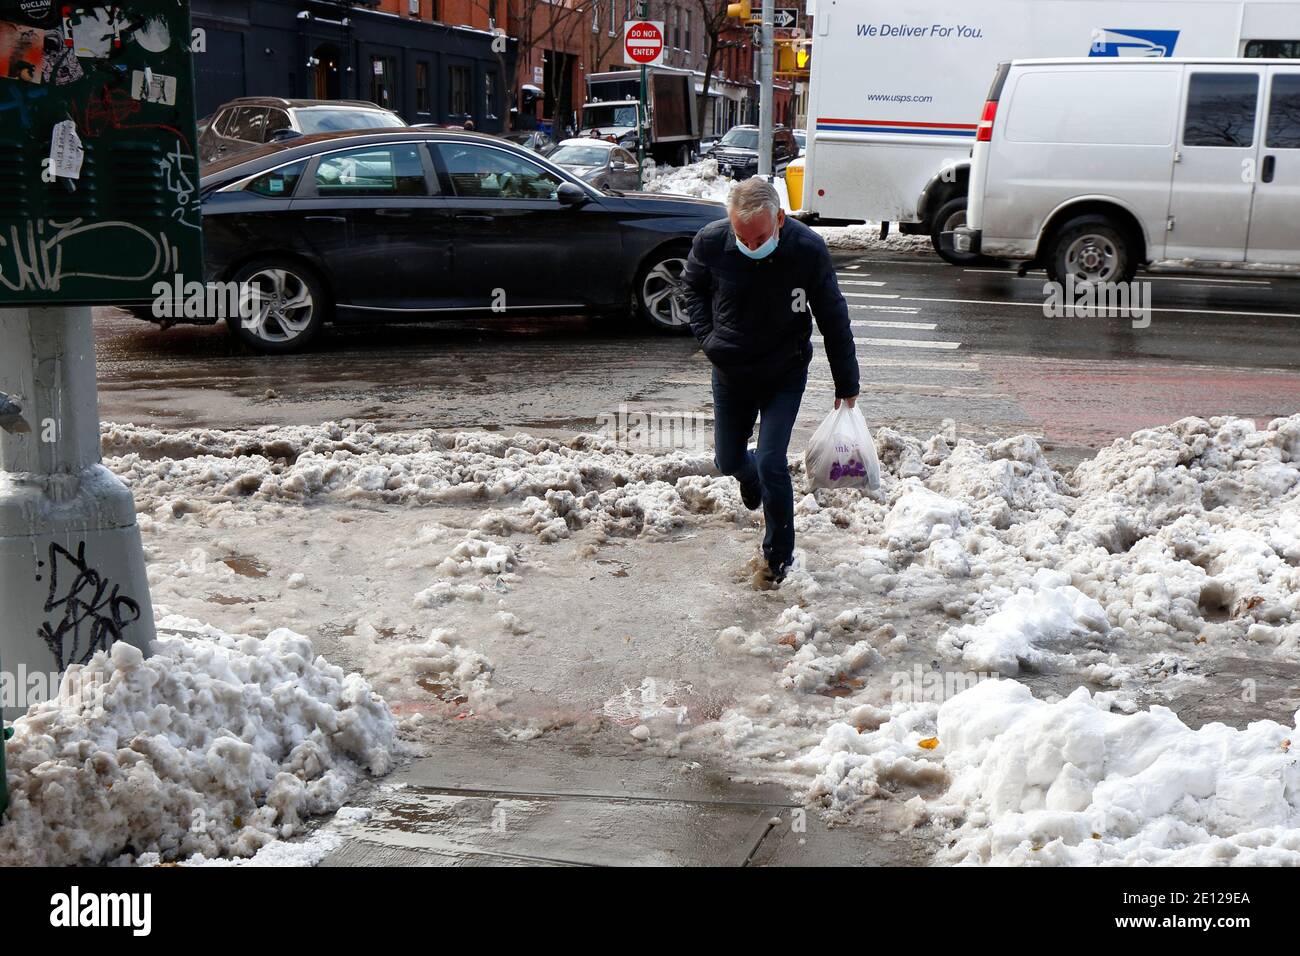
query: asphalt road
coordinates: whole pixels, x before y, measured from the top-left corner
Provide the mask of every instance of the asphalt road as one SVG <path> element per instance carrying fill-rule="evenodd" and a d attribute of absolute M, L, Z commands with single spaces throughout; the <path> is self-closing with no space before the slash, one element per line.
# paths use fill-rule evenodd
<path fill-rule="evenodd" d="M 1066 464 L 1133 430 L 1190 415 L 1236 414 L 1262 421 L 1300 409 L 1300 280 L 1259 277 L 1143 276 L 1151 282 L 1150 325 L 1137 329 L 1128 318 L 1046 318 L 1042 273 L 1019 277 L 1007 269 L 956 269 L 929 255 L 836 252 L 842 289 L 851 303 L 863 384 L 862 406 L 872 427 L 889 426 L 925 437 L 951 418 L 961 435 L 979 439 L 1026 432 L 1042 437 L 1054 458 Z M 97 313 L 101 417 L 164 426 L 246 427 L 352 418 L 378 421 L 385 428 L 525 430 L 544 435 L 590 431 L 620 411 L 682 416 L 698 428 L 690 440 L 707 443 L 711 408 L 708 365 L 692 340 L 577 317 L 451 321 L 424 325 L 335 327 L 308 354 L 265 358 L 240 351 L 221 328 L 180 327 L 165 331 L 108 308 Z M 819 344 L 795 440 L 799 442 L 814 428 L 833 400 L 829 370 Z"/>

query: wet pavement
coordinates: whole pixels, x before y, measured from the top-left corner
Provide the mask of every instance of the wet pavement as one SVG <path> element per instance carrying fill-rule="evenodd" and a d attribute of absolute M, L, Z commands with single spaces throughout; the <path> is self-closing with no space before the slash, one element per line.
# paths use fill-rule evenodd
<path fill-rule="evenodd" d="M 553 735 L 530 742 L 505 742 L 452 726 L 436 743 L 436 756 L 418 760 L 354 796 L 351 803 L 373 808 L 370 819 L 349 830 L 348 839 L 321 862 L 325 866 L 625 865 L 697 866 L 924 865 L 932 851 L 924 839 L 878 814 L 865 814 L 854 827 L 829 828 L 813 810 L 806 810 L 781 787 L 743 783 L 702 765 Z"/>
<path fill-rule="evenodd" d="M 1024 432 L 1041 436 L 1058 462 L 1071 464 L 1116 437 L 1187 415 L 1236 414 L 1262 421 L 1300 409 L 1300 281 L 1261 277 L 1143 276 L 1152 283 L 1153 309 L 1147 329 L 1120 318 L 1044 318 L 1042 276 L 989 268 L 956 269 L 931 256 L 836 252 L 840 281 L 852 307 L 868 422 L 926 436 L 952 418 L 960 435 L 983 439 Z M 335 327 L 306 355 L 263 357 L 241 351 L 220 327 L 179 327 L 164 331 L 115 310 L 100 310 L 97 325 L 102 418 L 172 427 L 245 427 L 357 418 L 389 428 L 521 430 L 552 436 L 592 430 L 622 411 L 693 417 L 707 443 L 711 409 L 708 365 L 691 338 L 658 335 L 629 323 L 562 317 L 449 321 L 420 325 Z M 795 443 L 810 434 L 833 398 L 830 374 L 819 342 Z"/>

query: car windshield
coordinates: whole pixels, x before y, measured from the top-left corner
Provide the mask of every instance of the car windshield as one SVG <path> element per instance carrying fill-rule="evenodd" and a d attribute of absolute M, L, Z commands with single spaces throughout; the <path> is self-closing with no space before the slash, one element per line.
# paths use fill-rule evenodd
<path fill-rule="evenodd" d="M 604 164 L 609 151 L 596 146 L 572 145 L 562 145 L 549 154 L 548 158 L 554 163 L 573 166 L 599 166 Z"/>
<path fill-rule="evenodd" d="M 584 128 L 591 129 L 605 126 L 636 127 L 637 108 L 631 104 L 622 106 L 588 106 L 584 108 Z"/>
<path fill-rule="evenodd" d="M 725 134 L 719 145 L 748 149 L 756 149 L 758 140 L 758 130 L 732 129 Z"/>
<path fill-rule="evenodd" d="M 806 145 L 806 131 L 795 131 L 793 134 L 796 141 L 801 147 Z"/>
<path fill-rule="evenodd" d="M 360 129 L 401 127 L 406 125 L 397 115 L 378 110 L 353 109 L 330 107 L 297 110 L 297 118 L 304 134 Z"/>

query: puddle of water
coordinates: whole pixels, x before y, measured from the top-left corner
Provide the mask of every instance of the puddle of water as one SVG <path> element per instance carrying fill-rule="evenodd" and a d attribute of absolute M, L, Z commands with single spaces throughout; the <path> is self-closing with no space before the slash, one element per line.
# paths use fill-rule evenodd
<path fill-rule="evenodd" d="M 264 578 L 268 576 L 268 571 L 257 559 L 249 555 L 233 554 L 222 559 L 223 563 L 240 576 L 251 578 Z"/>

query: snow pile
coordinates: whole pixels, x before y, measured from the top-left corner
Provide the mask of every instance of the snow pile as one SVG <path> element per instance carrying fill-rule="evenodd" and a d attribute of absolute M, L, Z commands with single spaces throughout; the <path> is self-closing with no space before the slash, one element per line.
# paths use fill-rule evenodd
<path fill-rule="evenodd" d="M 950 700 L 938 711 L 937 730 L 944 767 L 953 784 L 935 812 L 958 820 L 953 847 L 940 855 L 944 862 L 1071 864 L 1300 865 L 1300 766 L 1291 750 L 1297 729 L 1261 720 L 1240 731 L 1215 722 L 1193 731 L 1165 707 L 1130 715 L 1110 713 L 1104 694 L 1094 697 L 1083 687 L 1055 704 L 1035 699 L 1027 688 L 1014 681 L 987 681 Z"/>
<path fill-rule="evenodd" d="M 269 843 L 301 832 L 305 817 L 337 810 L 360 771 L 383 774 L 389 770 L 395 728 L 388 708 L 364 680 L 315 657 L 309 640 L 282 628 L 261 639 L 229 635 L 182 618 L 161 621 L 160 629 L 192 629 L 201 636 L 160 636 L 149 660 L 123 642 L 68 671 L 59 697 L 33 706 L 16 724 L 6 755 L 11 803 L 0 831 L 0 864 L 15 865 L 97 864 L 154 853 L 149 859 L 248 856 Z M 93 687 L 96 692 L 77 696 L 73 687 Z"/>
<path fill-rule="evenodd" d="M 554 521 L 584 525 L 596 500 L 587 495 L 594 490 L 611 490 L 601 509 L 621 525 L 640 526 L 639 518 L 653 517 L 665 495 L 676 500 L 670 486 L 685 477 L 715 475 L 711 454 L 650 454 L 629 452 L 610 439 L 588 435 L 566 441 L 475 433 L 439 434 L 429 430 L 404 433 L 379 433 L 372 424 L 347 421 L 316 426 L 294 426 L 250 432 L 197 430 L 168 433 L 133 425 L 104 425 L 100 436 L 109 467 L 133 489 L 139 513 L 164 522 L 191 514 L 236 523 L 251 520 L 229 506 L 243 502 L 301 505 L 318 502 L 408 504 L 483 502 L 505 499 L 538 499 L 519 515 L 530 531 L 559 533 Z M 716 500 L 700 502 L 702 507 L 716 506 Z"/>
<path fill-rule="evenodd" d="M 1024 666 L 1036 670 L 1056 657 L 1050 649 L 1053 645 L 1075 642 L 1080 636 L 1093 635 L 1104 637 L 1110 630 L 1105 611 L 1097 602 L 1069 584 L 1069 575 L 1041 568 L 1034 576 L 1032 588 L 1019 588 L 997 612 L 979 624 L 961 626 L 948 632 L 938 643 L 940 652 L 972 669 L 1014 675 Z"/>
<path fill-rule="evenodd" d="M 695 163 L 680 167 L 661 166 L 644 182 L 643 191 L 650 193 L 661 193 L 688 196 L 720 202 L 725 202 L 736 181 L 719 173 L 717 162 L 711 158 L 706 158 Z"/>
<path fill-rule="evenodd" d="M 365 626 L 358 633 L 344 636 L 343 643 L 365 662 L 365 671 L 368 678 L 385 697 L 402 700 L 420 697 L 422 690 L 452 705 L 468 704 L 472 707 L 482 707 L 487 702 L 492 665 L 485 656 L 459 643 L 449 629 L 434 629 L 426 642 L 384 641 L 371 626 Z"/>
<path fill-rule="evenodd" d="M 671 194 L 695 197 L 725 203 L 736 181 L 719 173 L 717 163 L 713 158 L 705 158 L 695 163 L 680 167 L 663 166 L 656 168 L 643 185 L 643 192 Z M 929 252 L 933 247 L 927 235 L 904 235 L 894 230 L 884 239 L 879 238 L 880 223 L 869 222 L 862 225 L 843 227 L 813 227 L 831 249 L 852 250 L 886 249 L 903 252 Z M 781 198 L 783 208 L 790 213 L 790 204 L 783 176 L 777 176 L 775 185 Z"/>
<path fill-rule="evenodd" d="M 843 227 L 816 227 L 815 231 L 821 235 L 831 249 L 850 251 L 861 251 L 885 249 L 903 252 L 930 252 L 933 248 L 929 235 L 905 235 L 893 229 L 885 239 L 880 239 L 880 223 L 868 222 L 863 224 Z"/>
<path fill-rule="evenodd" d="M 930 822 L 944 839 L 936 862 L 1005 865 L 1161 864 L 1166 865 L 1300 865 L 1300 767 L 1291 751 L 1299 730 L 1264 719 L 1239 730 L 1214 722 L 1194 731 L 1163 706 L 1132 714 L 1114 712 L 1112 695 L 1080 688 L 1056 703 L 1036 699 L 1028 688 L 1014 680 L 984 680 L 942 704 L 897 704 L 889 711 L 863 705 L 829 727 L 818 745 L 790 763 L 792 769 L 813 775 L 807 798 L 826 807 L 832 817 L 847 818 L 872 800 L 902 801 L 915 823 Z"/>

